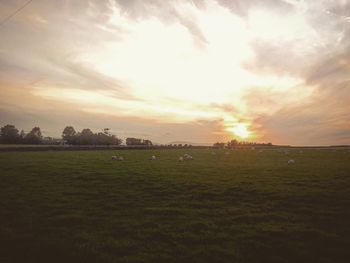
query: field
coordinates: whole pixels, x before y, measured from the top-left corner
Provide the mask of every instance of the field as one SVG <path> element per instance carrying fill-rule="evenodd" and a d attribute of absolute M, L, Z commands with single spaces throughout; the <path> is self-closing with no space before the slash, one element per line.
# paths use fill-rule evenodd
<path fill-rule="evenodd" d="M 333 262 L 350 262 L 350 150 L 312 149 L 291 149 L 288 154 L 274 150 L 234 150 L 227 154 L 225 150 L 199 149 L 145 150 L 41 152 L 0 152 L 0 262 L 199 262 Z M 185 153 L 193 155 L 194 161 L 178 162 L 179 156 Z M 125 161 L 110 161 L 113 154 L 124 155 Z M 289 158 L 297 162 L 293 165 L 286 165 Z M 159 158 L 154 161 L 149 160 L 153 153 Z"/>

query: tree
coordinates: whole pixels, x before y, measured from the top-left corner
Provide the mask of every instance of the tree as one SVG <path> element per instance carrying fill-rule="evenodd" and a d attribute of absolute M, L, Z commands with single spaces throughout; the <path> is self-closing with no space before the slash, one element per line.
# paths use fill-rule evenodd
<path fill-rule="evenodd" d="M 138 145 L 151 146 L 153 145 L 151 141 L 150 140 L 146 140 L 135 138 L 126 138 L 126 145 L 130 146 L 131 145 Z"/>
<path fill-rule="evenodd" d="M 42 141 L 42 134 L 40 128 L 41 127 L 34 127 L 25 137 L 25 142 L 31 144 L 40 144 Z"/>
<path fill-rule="evenodd" d="M 113 144 L 116 145 L 121 145 L 122 143 L 122 139 L 118 138 L 114 135 L 112 135 L 113 137 Z"/>
<path fill-rule="evenodd" d="M 110 131 L 109 133 L 110 129 L 109 128 L 105 128 L 104 127 L 103 132 L 105 135 L 110 135 Z"/>
<path fill-rule="evenodd" d="M 95 143 L 98 145 L 120 145 L 122 141 L 119 139 L 114 135 L 103 133 L 99 132 L 101 133 L 95 134 Z"/>
<path fill-rule="evenodd" d="M 227 147 L 229 148 L 233 148 L 239 144 L 239 142 L 235 139 L 233 140 L 231 140 L 231 141 L 227 143 Z"/>
<path fill-rule="evenodd" d="M 76 133 L 75 129 L 71 126 L 67 126 L 67 128 L 66 126 L 62 133 L 62 138 L 69 144 L 75 144 L 76 140 Z"/>
<path fill-rule="evenodd" d="M 109 128 L 105 128 L 102 130 L 104 131 L 97 134 L 95 134 L 95 138 L 96 144 L 101 145 L 120 145 L 122 142 L 123 141 L 110 133 L 110 129 Z"/>
<path fill-rule="evenodd" d="M 88 128 L 84 129 L 80 132 L 76 132 L 74 128 L 72 126 L 68 126 L 63 130 L 62 134 L 62 138 L 67 141 L 68 144 L 79 145 L 120 145 L 123 141 L 110 133 L 109 128 L 106 128 L 102 129 L 102 132 L 94 133 L 89 129 Z"/>
<path fill-rule="evenodd" d="M 20 137 L 19 132 L 14 125 L 10 125 L 8 124 L 1 128 L 1 134 L 0 132 L 1 137 L 0 138 L 2 143 L 14 144 L 19 142 Z"/>
<path fill-rule="evenodd" d="M 148 140 L 143 140 L 142 144 L 148 146 L 152 146 L 152 144 L 153 146 L 152 141 Z"/>
<path fill-rule="evenodd" d="M 141 139 L 133 138 L 126 138 L 126 145 L 130 146 L 131 145 L 142 145 L 142 141 Z"/>
<path fill-rule="evenodd" d="M 21 130 L 20 135 L 19 133 L 20 141 L 22 141 L 23 142 L 25 138 L 26 134 L 25 134 L 24 130 Z"/>
<path fill-rule="evenodd" d="M 95 141 L 94 134 L 91 130 L 87 128 L 82 130 L 81 133 L 78 133 L 78 139 L 77 137 L 78 143 L 78 144 L 87 145 L 92 145 L 96 144 Z"/>
<path fill-rule="evenodd" d="M 225 147 L 225 143 L 222 143 L 218 142 L 214 144 L 213 143 L 213 147 L 218 148 L 224 148 Z"/>

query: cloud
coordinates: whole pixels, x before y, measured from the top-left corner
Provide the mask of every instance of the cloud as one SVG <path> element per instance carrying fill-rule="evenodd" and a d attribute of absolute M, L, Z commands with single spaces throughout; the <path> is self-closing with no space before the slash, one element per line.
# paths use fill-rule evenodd
<path fill-rule="evenodd" d="M 289 1 L 273 0 L 267 0 L 263 1 L 255 0 L 217 0 L 217 2 L 226 7 L 232 12 L 240 16 L 244 17 L 248 16 L 249 12 L 252 8 L 259 8 L 268 9 L 274 12 L 286 13 L 294 10 L 295 8 L 296 7 L 291 4 L 287 2 Z"/>
<path fill-rule="evenodd" d="M 113 123 L 114 130 L 126 133 L 152 136 L 157 140 L 188 140 L 192 138 L 210 141 L 227 140 L 233 136 L 224 129 L 228 124 L 245 123 L 258 135 L 254 139 L 290 144 L 349 143 L 348 133 L 349 93 L 348 82 L 350 58 L 349 53 L 350 33 L 348 26 L 350 21 L 347 1 L 237 0 L 186 1 L 138 0 L 102 0 L 78 1 L 35 1 L 0 29 L 4 40 L 0 44 L 0 88 L 3 95 L 0 99 L 2 120 L 18 120 L 18 124 L 38 121 L 48 125 L 54 134 L 66 119 L 80 127 L 103 127 L 105 123 Z M 0 15 L 4 16 L 19 5 L 19 1 L 3 1 L 0 5 Z M 48 117 L 56 106 L 58 113 L 52 118 Z M 172 134 L 161 138 L 153 134 Z M 80 120 L 75 122 L 72 116 Z"/>
<path fill-rule="evenodd" d="M 312 145 L 347 144 L 350 142 L 350 119 L 349 115 L 350 109 L 350 81 L 349 77 L 350 73 L 350 52 L 346 51 L 333 54 L 324 58 L 320 58 L 305 75 L 306 83 L 311 84 L 317 88 L 309 99 L 296 105 L 294 104 L 286 106 L 271 116 L 266 116 L 258 121 L 270 133 L 265 137 L 272 138 L 278 138 L 282 143 L 285 139 L 278 134 L 289 135 L 289 141 L 301 145 L 305 144 Z M 343 44 L 348 47 L 348 42 Z"/>

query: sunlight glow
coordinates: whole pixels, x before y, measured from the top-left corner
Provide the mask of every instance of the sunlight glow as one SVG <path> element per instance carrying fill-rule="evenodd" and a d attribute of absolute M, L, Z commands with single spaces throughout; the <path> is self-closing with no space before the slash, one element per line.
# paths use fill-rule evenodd
<path fill-rule="evenodd" d="M 195 23 L 186 26 L 181 19 L 167 23 L 155 16 L 146 16 L 141 19 L 134 19 L 123 12 L 118 3 L 111 1 L 111 14 L 108 20 L 95 26 L 111 36 L 102 39 L 95 45 L 82 46 L 72 59 L 72 63 L 80 65 L 116 84 L 115 92 L 110 84 L 110 94 L 106 93 L 101 86 L 89 90 L 74 87 L 42 86 L 33 89 L 33 94 L 43 97 L 76 104 L 82 111 L 119 116 L 129 116 L 171 123 L 224 120 L 222 131 L 243 139 L 257 136 L 251 116 L 259 114 L 272 115 L 287 104 L 297 102 L 309 96 L 310 87 L 306 86 L 304 80 L 297 75 L 251 70 L 246 66 L 258 59 L 252 44 L 258 40 L 269 41 L 280 40 L 284 43 L 291 43 L 298 53 L 303 54 L 308 51 L 307 47 L 318 41 L 317 36 L 300 12 L 289 15 L 287 19 L 283 16 L 262 8 L 250 9 L 247 19 L 235 14 L 217 2 L 208 0 L 205 8 L 197 8 L 194 4 L 180 3 L 176 5 L 177 14 L 187 14 Z M 133 99 L 126 99 L 117 94 L 124 87 L 117 87 L 119 82 L 125 84 L 125 92 Z M 117 38 L 112 37 L 113 32 L 124 32 Z"/>
<path fill-rule="evenodd" d="M 250 136 L 251 132 L 248 129 L 246 124 L 242 123 L 238 123 L 233 126 L 234 127 L 227 128 L 227 130 L 232 132 L 235 136 L 237 136 L 241 139 L 246 139 Z"/>
<path fill-rule="evenodd" d="M 226 116 L 223 121 L 226 132 L 227 131 L 240 139 L 247 139 L 253 137 L 253 133 L 248 127 L 251 125 L 247 122 L 249 121 L 245 121 L 239 120 L 239 119 L 232 116 Z"/>
<path fill-rule="evenodd" d="M 296 85 L 300 84 L 304 81 L 294 76 L 267 74 L 256 74 L 249 71 L 243 66 L 246 62 L 254 60 L 254 52 L 250 44 L 254 39 L 262 33 L 268 35 L 264 30 L 255 26 L 259 21 L 253 21 L 250 29 L 242 18 L 234 14 L 214 1 L 209 1 L 206 9 L 197 9 L 194 5 L 182 4 L 177 7 L 179 13 L 189 13 L 194 17 L 205 40 L 200 40 L 180 23 L 167 24 L 154 17 L 144 19 L 140 21 L 131 20 L 122 13 L 117 5 L 113 5 L 113 12 L 109 24 L 124 29 L 128 36 L 122 39 L 103 41 L 101 46 L 80 54 L 77 58 L 77 63 L 81 63 L 108 77 L 127 83 L 131 93 L 144 101 L 157 103 L 160 109 L 173 107 L 173 110 L 165 111 L 170 119 L 181 119 L 180 112 L 192 111 L 182 115 L 187 121 L 189 116 L 199 116 L 203 119 L 211 119 L 215 116 L 221 118 L 228 113 L 224 111 L 220 113 L 211 108 L 212 104 L 225 104 L 234 106 L 237 112 L 232 114 L 248 114 L 251 110 L 246 104 L 243 98 L 251 88 L 276 90 L 287 92 Z M 198 104 L 207 107 L 203 114 L 191 114 Z M 138 103 L 136 111 L 144 112 L 145 105 Z M 173 101 L 178 103 L 169 104 L 169 97 Z"/>
<path fill-rule="evenodd" d="M 348 101 L 347 82 L 349 78 L 350 60 L 349 52 L 350 32 L 349 0 L 330 1 L 292 0 L 265 1 L 245 0 L 179 0 L 169 1 L 155 0 L 143 1 L 139 0 L 35 1 L 25 8 L 17 9 L 23 1 L 0 1 L 0 16 L 5 18 L 0 34 L 5 41 L 0 41 L 0 122 L 18 122 L 29 126 L 29 118 L 37 125 L 47 122 L 55 131 L 63 123 L 100 129 L 102 125 L 135 136 L 148 135 L 161 144 L 173 141 L 213 142 L 226 141 L 234 139 L 255 142 L 270 141 L 283 144 L 303 144 L 310 140 L 317 145 L 321 137 L 346 139 Z M 58 112 L 51 112 L 54 107 Z"/>

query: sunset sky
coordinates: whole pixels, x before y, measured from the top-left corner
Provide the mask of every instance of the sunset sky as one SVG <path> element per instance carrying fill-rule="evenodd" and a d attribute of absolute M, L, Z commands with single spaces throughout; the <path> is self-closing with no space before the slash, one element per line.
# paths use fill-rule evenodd
<path fill-rule="evenodd" d="M 40 126 L 45 136 L 59 137 L 65 125 L 72 125 L 78 130 L 89 127 L 96 132 L 108 126 L 113 133 L 124 139 L 129 136 L 144 138 L 160 143 L 179 141 L 210 143 L 234 139 L 295 145 L 319 145 L 350 144 L 350 0 L 299 1 L 295 0 L 195 0 L 191 1 L 179 0 L 105 0 L 33 0 L 24 9 L 0 26 L 0 125 L 13 124 L 27 132 L 34 126 Z M 0 21 L 23 5 L 25 0 L 0 0 Z"/>

